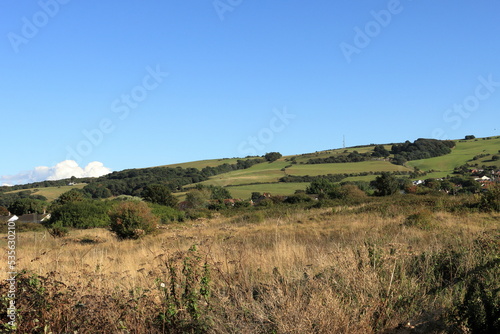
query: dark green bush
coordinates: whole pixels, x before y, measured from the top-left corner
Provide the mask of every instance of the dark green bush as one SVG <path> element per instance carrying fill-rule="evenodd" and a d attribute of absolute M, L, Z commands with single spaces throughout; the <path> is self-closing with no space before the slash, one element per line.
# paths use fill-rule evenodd
<path fill-rule="evenodd" d="M 86 228 L 105 227 L 109 226 L 110 222 L 108 214 L 111 204 L 108 202 L 93 200 L 81 200 L 83 201 L 68 202 L 62 205 L 56 205 L 52 212 L 50 220 L 45 223 L 48 228 L 52 228 L 53 226 L 79 228 L 88 229 Z"/>

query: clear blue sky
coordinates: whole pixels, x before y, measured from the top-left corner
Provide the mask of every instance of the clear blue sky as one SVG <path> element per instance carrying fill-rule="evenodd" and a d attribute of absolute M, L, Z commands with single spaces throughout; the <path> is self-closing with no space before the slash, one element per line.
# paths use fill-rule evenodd
<path fill-rule="evenodd" d="M 154 166 L 201 159 L 231 157 L 278 151 L 284 154 L 295 154 L 341 147 L 344 134 L 347 146 L 415 140 L 420 137 L 460 138 L 468 134 L 487 136 L 500 134 L 499 114 L 500 108 L 500 2 L 493 0 L 475 1 L 386 0 L 380 1 L 325 0 L 309 1 L 220 0 L 190 1 L 182 0 L 116 1 L 42 0 L 38 1 L 1 1 L 0 8 L 0 81 L 2 160 L 0 175 L 12 175 L 41 166 L 51 167 L 67 159 L 75 160 L 82 167 L 96 160 L 112 170 Z"/>

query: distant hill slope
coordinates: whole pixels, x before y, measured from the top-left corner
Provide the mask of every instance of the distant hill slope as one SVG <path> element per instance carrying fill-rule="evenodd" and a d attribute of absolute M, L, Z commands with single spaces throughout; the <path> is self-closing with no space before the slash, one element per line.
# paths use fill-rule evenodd
<path fill-rule="evenodd" d="M 71 186 L 69 185 L 64 186 L 48 187 L 43 187 L 23 189 L 7 192 L 5 193 L 13 193 L 25 191 L 31 191 L 32 195 L 40 195 L 46 197 L 48 202 L 50 202 L 58 198 L 62 194 L 74 188 L 78 189 L 82 189 L 87 184 L 83 183 L 79 183 Z"/>
<path fill-rule="evenodd" d="M 211 177 L 207 181 L 203 181 L 202 184 L 228 187 L 234 197 L 243 198 L 249 198 L 252 192 L 268 192 L 283 195 L 290 194 L 299 189 L 304 189 L 308 185 L 304 183 L 287 183 L 279 182 L 280 178 L 289 175 L 303 176 L 305 175 L 314 176 L 332 174 L 339 174 L 393 172 L 411 172 L 416 167 L 423 171 L 433 171 L 422 178 L 438 178 L 453 174 L 454 168 L 466 163 L 482 165 L 495 165 L 495 162 L 491 161 L 491 156 L 498 153 L 500 149 L 500 137 L 493 137 L 489 138 L 480 138 L 469 140 L 455 140 L 456 145 L 450 154 L 438 157 L 420 160 L 409 161 L 403 166 L 394 164 L 386 160 L 374 160 L 350 163 L 307 164 L 308 159 L 324 158 L 338 154 L 344 154 L 356 151 L 360 153 L 370 152 L 374 149 L 375 145 L 360 146 L 343 149 L 335 149 L 305 154 L 286 156 L 275 162 L 255 165 L 248 169 L 229 172 Z M 349 176 L 342 181 L 370 181 L 376 178 L 376 175 Z M 490 154 L 475 161 L 471 161 L 476 155 Z M 223 163 L 225 160 L 207 160 L 212 163 Z M 393 145 L 389 144 L 383 146 L 389 151 Z M 184 167 L 192 167 L 192 163 L 186 163 Z M 290 163 L 293 158 L 296 164 Z M 203 162 L 194 162 L 198 165 Z"/>
<path fill-rule="evenodd" d="M 435 170 L 439 175 L 444 176 L 453 173 L 454 168 L 467 163 L 490 166 L 493 165 L 499 165 L 500 163 L 491 161 L 491 156 L 499 154 L 500 146 L 500 137 L 492 137 L 491 139 L 483 138 L 468 140 L 456 140 L 456 145 L 450 154 L 438 157 L 427 159 L 406 162 L 409 167 L 417 167 L 422 170 Z M 489 154 L 490 156 L 486 156 L 474 161 L 469 161 L 480 154 Z"/>
<path fill-rule="evenodd" d="M 227 187 L 233 196 L 237 198 L 249 198 L 252 192 L 267 192 L 278 195 L 285 195 L 290 194 L 299 189 L 305 189 L 307 182 L 296 182 L 294 178 L 289 183 L 279 182 L 281 178 L 289 176 L 295 177 L 314 176 L 333 174 L 346 174 L 342 181 L 370 181 L 382 172 L 391 172 L 408 175 L 416 168 L 430 173 L 420 178 L 433 178 L 444 177 L 453 173 L 454 168 L 468 163 L 480 166 L 500 165 L 500 162 L 492 161 L 492 155 L 499 154 L 500 146 L 500 136 L 495 137 L 480 138 L 468 140 L 455 140 L 456 145 L 449 154 L 433 158 L 410 161 L 402 165 L 396 165 L 390 162 L 391 155 L 386 159 L 381 158 L 358 162 L 308 164 L 310 159 L 319 160 L 335 156 L 347 155 L 356 152 L 362 155 L 373 151 L 376 145 L 370 145 L 328 150 L 310 153 L 286 156 L 276 161 L 257 163 L 249 168 L 233 170 L 202 178 L 201 184 Z M 216 167 L 235 164 L 239 161 L 253 159 L 254 158 L 232 158 L 204 160 L 159 166 L 164 167 L 188 169 L 194 168 L 200 171 L 206 167 Z M 52 200 L 70 188 L 64 187 L 43 187 L 43 183 L 38 183 L 35 188 L 25 190 L 31 190 Z M 149 168 L 116 172 L 112 175 L 96 179 L 96 181 L 103 182 L 115 175 L 146 173 L 153 172 L 154 167 Z M 393 144 L 384 144 L 384 148 L 389 152 Z M 92 180 L 81 179 L 79 187 L 83 187 L 82 182 L 92 182 Z M 194 187 L 195 184 L 184 184 L 184 188 Z M 4 192 L 10 191 L 5 187 L 1 187 Z"/>

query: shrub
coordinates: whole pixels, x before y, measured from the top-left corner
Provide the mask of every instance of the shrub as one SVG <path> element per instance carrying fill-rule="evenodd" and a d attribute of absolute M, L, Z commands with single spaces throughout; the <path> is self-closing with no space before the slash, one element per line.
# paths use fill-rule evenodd
<path fill-rule="evenodd" d="M 274 205 L 274 201 L 272 199 L 268 198 L 265 198 L 261 200 L 257 205 L 257 206 L 262 207 L 270 207 Z"/>
<path fill-rule="evenodd" d="M 425 230 L 428 230 L 434 227 L 434 217 L 431 211 L 425 210 L 424 210 L 417 213 L 411 215 L 406 218 L 403 224 L 404 225 L 410 227 L 414 227 Z"/>
<path fill-rule="evenodd" d="M 145 202 L 122 202 L 113 209 L 110 214 L 111 224 L 110 226 L 112 231 L 121 239 L 137 239 L 146 235 L 154 232 L 159 222 L 159 218 L 153 214 Z"/>
<path fill-rule="evenodd" d="M 178 199 L 173 195 L 172 195 L 168 186 L 161 184 L 154 184 L 146 187 L 143 191 L 142 196 L 145 200 L 153 203 L 162 205 L 170 207 L 176 207 L 178 203 Z"/>
<path fill-rule="evenodd" d="M 346 201 L 352 202 L 353 204 L 356 203 L 361 202 L 367 198 L 367 194 L 356 185 L 352 184 L 345 184 L 343 185 L 342 185 L 340 190 L 341 198 Z"/>
<path fill-rule="evenodd" d="M 167 269 L 167 275 L 164 282 L 160 279 L 156 281 L 162 294 L 162 303 L 163 309 L 158 315 L 156 319 L 157 326 L 164 333 L 206 333 L 212 325 L 212 319 L 209 315 L 210 311 L 211 295 L 211 272 L 210 267 L 207 261 L 202 261 L 202 257 L 194 244 L 187 252 L 168 259 L 165 264 Z"/>
<path fill-rule="evenodd" d="M 298 193 L 287 197 L 284 202 L 287 203 L 291 204 L 304 203 L 304 202 L 307 203 L 312 201 L 312 198 L 306 194 L 304 193 Z"/>
<path fill-rule="evenodd" d="M 482 193 L 480 203 L 480 208 L 485 211 L 494 211 L 499 212 L 500 210 L 500 185 L 498 184 L 491 186 L 486 192 Z"/>
<path fill-rule="evenodd" d="M 232 223 L 247 223 L 249 224 L 260 223 L 265 220 L 264 219 L 264 214 L 261 212 L 256 211 L 258 212 L 249 212 L 245 213 L 242 215 L 237 217 L 232 220 Z"/>
<path fill-rule="evenodd" d="M 69 229 L 67 227 L 63 226 L 61 222 L 57 222 L 49 227 L 48 230 L 50 235 L 55 238 L 65 237 L 69 233 Z"/>
<path fill-rule="evenodd" d="M 152 203 L 148 205 L 152 208 L 151 209 L 152 213 L 157 216 L 160 220 L 162 224 L 166 224 L 172 222 L 182 222 L 186 219 L 186 215 L 184 211 L 181 211 L 177 209 L 158 204 L 152 204 Z"/>
<path fill-rule="evenodd" d="M 498 282 L 500 273 L 498 263 L 494 267 L 482 272 L 481 275 L 474 275 L 468 283 L 465 295 L 462 301 L 456 307 L 456 315 L 460 323 L 464 325 L 471 333 L 500 333 L 500 290 Z"/>
<path fill-rule="evenodd" d="M 104 202 L 93 200 L 85 200 L 81 201 L 68 202 L 62 205 L 55 205 L 51 215 L 51 219 L 46 224 L 47 228 L 52 228 L 55 226 L 62 227 L 85 228 L 105 227 L 109 226 L 110 221 L 107 213 L 110 206 L 108 202 Z"/>

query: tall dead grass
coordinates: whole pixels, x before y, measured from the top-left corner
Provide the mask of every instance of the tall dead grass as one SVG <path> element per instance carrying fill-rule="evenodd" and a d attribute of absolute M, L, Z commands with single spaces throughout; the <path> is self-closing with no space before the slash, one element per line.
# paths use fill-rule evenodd
<path fill-rule="evenodd" d="M 223 217 L 183 224 L 173 224 L 156 235 L 139 240 L 119 241 L 105 229 L 75 230 L 67 237 L 55 239 L 45 232 L 26 232 L 18 235 L 17 267 L 47 279 L 44 289 L 53 291 L 46 296 L 50 311 L 43 314 L 46 331 L 70 330 L 82 333 L 151 333 L 176 332 L 176 328 L 157 325 L 157 316 L 164 302 L 158 282 L 168 282 L 170 274 L 166 265 L 169 259 L 183 257 L 192 245 L 198 245 L 200 258 L 211 266 L 211 299 L 198 305 L 205 313 L 209 331 L 216 333 L 367 333 L 393 329 L 408 323 L 436 332 L 444 332 L 446 323 L 440 316 L 453 305 L 461 290 L 455 288 L 466 273 L 485 262 L 477 246 L 477 239 L 485 238 L 498 245 L 499 215 L 476 213 L 462 215 L 440 212 L 434 214 L 435 228 L 428 230 L 405 226 L 406 213 L 362 212 L 345 208 L 341 210 L 323 209 L 289 212 L 285 215 L 254 222 Z M 82 310 L 90 314 L 101 329 L 79 320 Z M 2 255 L 2 264 L 7 262 L 5 251 Z M 55 316 L 63 311 L 68 317 Z M 454 265 L 445 266 L 446 260 Z M 57 297 L 58 288 L 62 295 Z"/>

